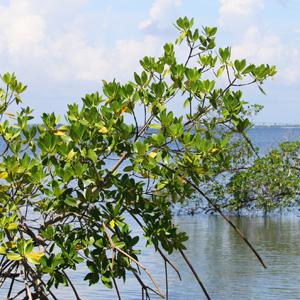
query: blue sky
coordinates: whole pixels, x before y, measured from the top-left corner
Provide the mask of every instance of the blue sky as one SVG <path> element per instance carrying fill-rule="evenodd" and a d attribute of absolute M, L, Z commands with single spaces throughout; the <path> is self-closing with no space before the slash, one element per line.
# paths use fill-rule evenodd
<path fill-rule="evenodd" d="M 219 46 L 232 46 L 233 54 L 237 57 L 246 58 L 251 62 L 275 64 L 278 68 L 278 75 L 264 86 L 268 96 L 262 95 L 254 89 L 247 89 L 244 96 L 249 102 L 262 104 L 266 107 L 255 119 L 256 123 L 300 123 L 300 0 L 294 0 L 138 0 L 58 0 L 0 0 L 0 73 L 7 71 L 15 71 L 18 78 L 30 86 L 24 97 L 24 103 L 34 108 L 37 117 L 44 111 L 49 112 L 54 111 L 63 115 L 69 102 L 79 101 L 85 93 L 101 89 L 101 79 L 109 80 L 115 78 L 124 81 L 132 79 L 132 72 L 138 70 L 138 60 L 146 55 L 159 55 L 164 42 L 174 40 L 176 32 L 172 25 L 177 17 L 186 15 L 195 18 L 198 25 L 218 26 L 217 42 Z"/>

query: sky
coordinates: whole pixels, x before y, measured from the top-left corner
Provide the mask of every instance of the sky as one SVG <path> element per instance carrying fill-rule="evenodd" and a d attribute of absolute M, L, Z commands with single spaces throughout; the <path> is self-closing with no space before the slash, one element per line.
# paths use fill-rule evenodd
<path fill-rule="evenodd" d="M 164 42 L 174 41 L 176 34 L 173 24 L 178 17 L 183 16 L 194 17 L 198 26 L 218 26 L 217 45 L 221 47 L 231 46 L 234 57 L 245 58 L 250 62 L 276 64 L 279 73 L 264 86 L 266 97 L 254 88 L 245 89 L 245 100 L 264 105 L 264 109 L 253 121 L 258 124 L 264 123 L 269 124 L 279 123 L 300 124 L 300 0 L 142 0 L 28 0 L 0 0 L 0 75 L 7 71 L 16 73 L 18 79 L 29 86 L 23 97 L 24 105 L 28 105 L 34 109 L 34 114 L 38 119 L 42 112 L 54 112 L 62 115 L 66 112 L 68 103 L 77 102 L 87 93 L 101 90 L 101 79 L 110 80 L 114 78 L 123 82 L 131 80 L 133 72 L 139 69 L 139 59 L 147 55 L 161 55 Z"/>

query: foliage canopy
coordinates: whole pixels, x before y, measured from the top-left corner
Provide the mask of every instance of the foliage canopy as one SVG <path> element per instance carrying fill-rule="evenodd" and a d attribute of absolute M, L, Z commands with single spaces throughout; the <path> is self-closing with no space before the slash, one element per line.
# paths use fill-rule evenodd
<path fill-rule="evenodd" d="M 247 151 L 244 151 L 231 167 L 231 168 L 222 174 L 219 174 L 219 178 L 214 178 L 214 182 L 211 182 L 208 193 L 221 208 L 239 213 L 253 211 L 257 212 L 261 211 L 265 214 L 276 211 L 294 207 L 299 203 L 299 192 L 300 180 L 299 167 L 300 141 L 285 142 L 261 157 L 251 158 L 247 155 Z"/>
<path fill-rule="evenodd" d="M 16 79 L 14 74 L 7 73 L 2 75 L 3 87 L 0 91 L 1 120 L 0 125 L 1 145 L 0 178 L 0 275 L 1 283 L 7 280 L 12 281 L 6 298 L 13 299 L 15 279 L 20 278 L 24 285 L 22 292 L 33 299 L 57 299 L 53 290 L 61 285 L 69 285 L 77 299 L 81 299 L 68 274 L 69 270 L 75 270 L 79 264 L 87 264 L 88 270 L 85 279 L 91 284 L 96 284 L 99 280 L 108 287 L 115 287 L 120 298 L 115 278 L 126 278 L 128 272 L 133 273 L 146 296 L 150 297 L 150 286 L 141 280 L 138 269 L 143 269 L 151 280 L 152 290 L 163 297 L 163 293 L 148 271 L 139 261 L 138 237 L 133 234 L 130 227 L 132 221 L 141 227 L 146 245 L 152 245 L 168 264 L 173 266 L 166 255 L 178 249 L 186 260 L 184 242 L 188 237 L 173 224 L 171 207 L 173 203 L 180 203 L 196 192 L 201 193 L 200 185 L 228 167 L 231 163 L 232 137 L 238 133 L 247 138 L 245 130 L 252 125 L 248 118 L 249 109 L 240 89 L 243 85 L 256 84 L 260 89 L 265 79 L 277 73 L 274 66 L 249 64 L 244 60 L 232 60 L 230 47 L 216 49 L 215 41 L 216 27 L 205 27 L 201 30 L 193 28 L 194 20 L 185 17 L 177 20 L 176 25 L 179 35 L 175 43 L 164 44 L 162 56 L 157 58 L 147 56 L 140 61 L 142 69 L 141 73 L 134 73 L 133 81 L 122 84 L 116 81 L 109 82 L 103 81 L 103 91 L 85 95 L 81 105 L 70 103 L 63 125 L 54 113 L 42 115 L 42 125 L 28 125 L 32 112 L 30 108 L 21 108 L 15 116 L 9 114 L 7 108 L 14 102 L 21 103 L 20 95 L 27 88 Z M 179 61 L 175 53 L 179 47 L 185 49 L 187 56 L 185 61 Z M 171 101 L 181 108 L 181 115 L 176 115 L 169 109 Z M 141 107 L 145 111 L 142 119 L 136 113 Z M 129 116 L 130 122 L 125 122 L 125 115 Z"/>

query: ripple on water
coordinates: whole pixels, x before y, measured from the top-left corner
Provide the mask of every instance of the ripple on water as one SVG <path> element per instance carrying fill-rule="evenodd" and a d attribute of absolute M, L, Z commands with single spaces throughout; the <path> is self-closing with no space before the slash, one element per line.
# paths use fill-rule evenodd
<path fill-rule="evenodd" d="M 248 217 L 232 218 L 240 227 L 257 249 L 268 265 L 268 269 L 264 270 L 247 247 L 220 217 L 214 216 L 182 216 L 175 219 L 178 226 L 189 234 L 190 238 L 186 243 L 187 253 L 207 287 L 214 300 L 253 300 L 282 300 L 291 300 L 300 299 L 300 218 L 287 216 L 283 218 L 273 217 L 269 218 L 257 217 Z M 174 253 L 171 257 L 181 270 L 183 281 L 179 282 L 176 273 L 169 269 L 169 299 L 176 300 L 186 300 L 205 299 L 202 294 L 193 277 L 178 253 Z M 80 267 L 77 271 L 72 273 L 71 277 L 73 278 L 83 300 L 117 299 L 115 292 L 107 289 L 100 284 L 90 287 L 82 281 L 85 275 L 85 267 Z M 164 272 L 162 260 L 150 249 L 146 249 L 145 253 L 141 258 L 141 262 L 149 268 L 157 282 L 164 288 Z M 141 299 L 140 288 L 131 276 L 125 286 L 119 281 L 121 294 L 125 300 L 132 300 Z M 61 288 L 54 293 L 60 299 L 74 299 L 69 289 Z M 0 299 L 5 299 L 6 288 L 0 288 Z M 134 229 L 137 233 L 139 229 Z"/>

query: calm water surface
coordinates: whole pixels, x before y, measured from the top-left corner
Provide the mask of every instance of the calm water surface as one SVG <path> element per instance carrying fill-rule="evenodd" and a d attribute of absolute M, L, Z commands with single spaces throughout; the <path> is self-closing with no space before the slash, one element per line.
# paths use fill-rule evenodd
<path fill-rule="evenodd" d="M 186 243 L 188 255 L 192 261 L 195 268 L 199 273 L 213 299 L 218 300 L 270 300 L 276 299 L 293 300 L 300 299 L 300 212 L 292 216 L 272 217 L 265 218 L 261 217 L 232 217 L 254 245 L 268 265 L 268 269 L 263 269 L 254 256 L 246 246 L 221 218 L 217 216 L 181 216 L 174 219 L 178 226 L 189 234 L 190 238 Z M 200 289 L 180 255 L 176 252 L 171 258 L 181 271 L 183 281 L 179 281 L 174 271 L 169 270 L 169 300 L 188 300 L 205 299 Z M 117 299 L 115 292 L 104 287 L 100 284 L 89 287 L 83 280 L 87 270 L 83 268 L 73 272 L 72 277 L 79 291 L 82 300 L 104 300 Z M 165 280 L 162 260 L 151 249 L 147 249 L 145 254 L 141 257 L 141 261 L 151 272 L 163 290 Z M 122 298 L 126 300 L 135 300 L 142 299 L 139 286 L 133 278 L 129 278 L 126 285 L 119 281 Z M 61 288 L 55 292 L 57 298 L 67 300 L 75 299 L 70 290 L 65 288 Z M 0 299 L 5 299 L 5 289 L 1 289 L 0 294 Z M 152 299 L 159 299 L 157 296 Z"/>
<path fill-rule="evenodd" d="M 265 300 L 278 299 L 291 300 L 300 299 L 300 213 L 293 216 L 271 217 L 267 218 L 259 217 L 250 217 L 232 218 L 249 238 L 264 259 L 268 266 L 267 270 L 263 269 L 249 249 L 219 216 L 182 216 L 175 219 L 180 228 L 188 233 L 191 239 L 186 243 L 187 253 L 204 282 L 213 299 L 218 300 L 253 300 Z M 205 299 L 199 287 L 179 254 L 173 254 L 172 259 L 181 271 L 183 281 L 179 281 L 174 271 L 170 270 L 169 275 L 169 300 L 188 300 Z M 82 279 L 85 275 L 84 270 L 79 270 L 72 274 L 83 300 L 102 300 L 117 299 L 115 292 L 102 287 L 101 284 L 88 288 Z M 165 281 L 163 265 L 159 256 L 149 249 L 141 259 L 142 263 L 147 266 L 163 290 Z M 130 300 L 142 299 L 138 284 L 132 278 L 124 285 L 120 281 L 121 299 Z M 75 299 L 69 290 L 61 289 L 55 294 L 60 299 Z M 159 299 L 157 296 L 152 299 Z"/>

